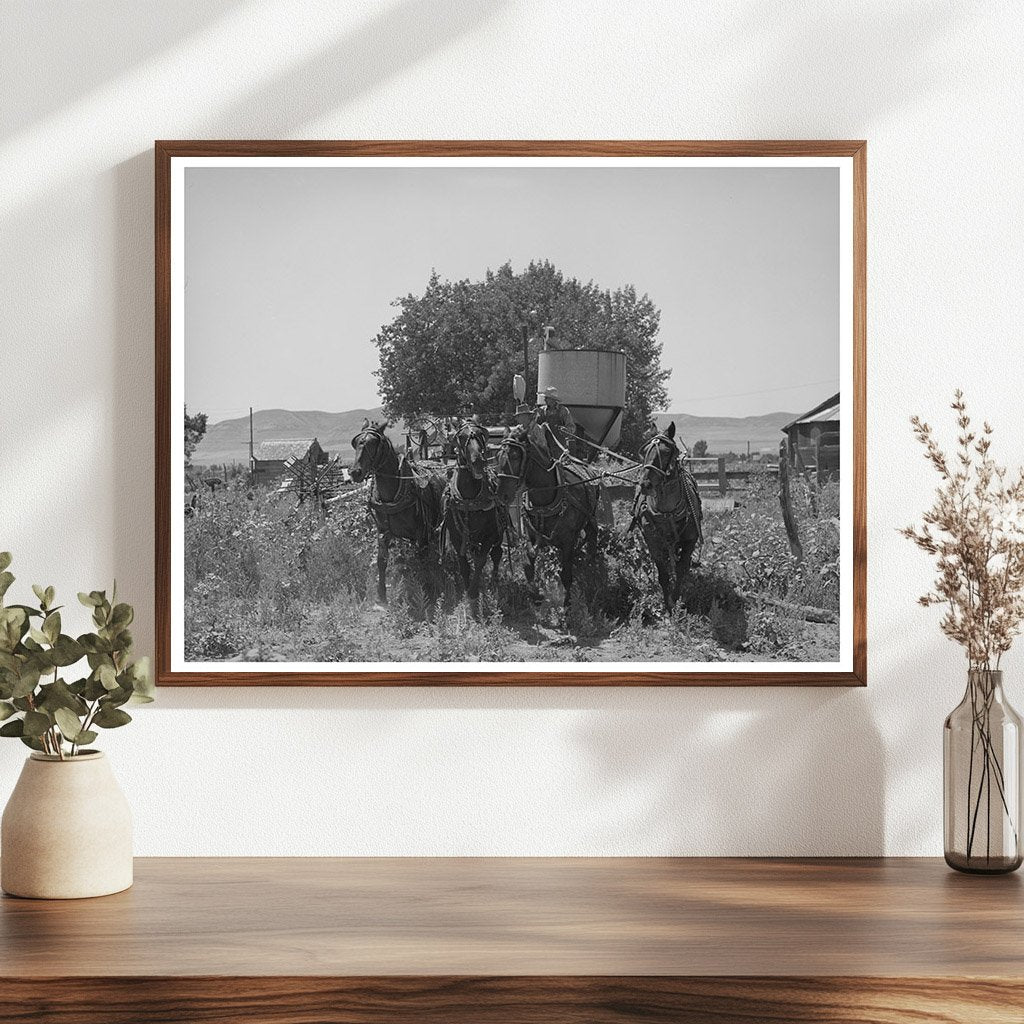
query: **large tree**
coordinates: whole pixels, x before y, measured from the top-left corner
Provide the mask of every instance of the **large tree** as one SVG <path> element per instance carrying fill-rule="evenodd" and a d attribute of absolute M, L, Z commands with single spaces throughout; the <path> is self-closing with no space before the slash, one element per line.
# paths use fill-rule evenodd
<path fill-rule="evenodd" d="M 662 344 L 657 340 L 660 313 L 646 295 L 639 296 L 631 284 L 612 291 L 565 276 L 549 262 L 533 262 L 517 275 L 508 262 L 479 281 L 445 281 L 432 272 L 424 293 L 396 299 L 397 316 L 375 337 L 381 363 L 376 375 L 387 416 L 410 418 L 421 414 L 456 415 L 465 411 L 479 412 L 486 420 L 499 422 L 512 412 L 511 377 L 523 371 L 523 337 L 528 337 L 528 382 L 532 391 L 536 386 L 537 356 L 543 345 L 543 325 L 555 327 L 553 343 L 557 348 L 606 348 L 627 353 L 626 402 L 619 448 L 635 452 L 652 423 L 652 414 L 666 405 L 669 370 L 661 367 Z"/>

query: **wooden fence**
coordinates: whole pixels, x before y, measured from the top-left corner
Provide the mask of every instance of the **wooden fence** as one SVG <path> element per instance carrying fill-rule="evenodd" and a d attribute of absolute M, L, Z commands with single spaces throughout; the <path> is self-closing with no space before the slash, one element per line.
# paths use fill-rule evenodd
<path fill-rule="evenodd" d="M 734 490 L 743 490 L 747 488 L 751 476 L 763 473 L 775 479 L 778 474 L 778 465 L 765 463 L 754 466 L 745 463 L 742 468 L 735 468 L 737 463 L 729 463 L 724 456 L 716 457 L 690 457 L 687 462 L 687 467 L 696 479 L 702 491 L 715 491 L 723 496 Z"/>

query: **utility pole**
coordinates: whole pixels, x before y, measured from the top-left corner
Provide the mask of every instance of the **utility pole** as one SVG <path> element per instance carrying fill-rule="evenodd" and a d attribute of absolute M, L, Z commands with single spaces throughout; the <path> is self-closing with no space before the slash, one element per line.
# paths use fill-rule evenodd
<path fill-rule="evenodd" d="M 250 467 L 250 480 L 254 479 L 254 454 L 253 431 L 253 409 L 249 406 L 249 445 Z"/>

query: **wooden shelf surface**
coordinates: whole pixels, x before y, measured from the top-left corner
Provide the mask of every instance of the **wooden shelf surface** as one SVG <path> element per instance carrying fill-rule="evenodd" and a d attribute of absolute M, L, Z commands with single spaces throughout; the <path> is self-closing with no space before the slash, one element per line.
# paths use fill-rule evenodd
<path fill-rule="evenodd" d="M 913 1008 L 941 998 L 945 1021 L 1024 1021 L 1024 890 L 1020 876 L 965 876 L 932 859 L 137 859 L 135 887 L 119 895 L 92 900 L 49 902 L 4 898 L 0 904 L 0 1009 L 58 990 L 76 1007 L 75 1016 L 60 1016 L 60 1000 L 48 1004 L 52 1021 L 186 1020 L 192 1017 L 159 1016 L 153 1000 L 215 1000 L 223 1021 L 361 1021 L 411 1019 L 496 1021 L 757 1020 L 900 1021 L 902 1016 L 870 1016 L 902 998 Z M 515 991 L 529 1000 L 554 1000 L 551 1016 L 512 1014 Z M 770 1016 L 785 995 L 789 1006 L 817 1007 L 805 1016 Z M 86 1003 L 102 993 L 107 1002 L 90 1018 Z M 622 1009 L 642 997 L 645 1001 L 634 1018 Z M 332 1015 L 315 1016 L 313 1004 L 333 1007 Z M 245 1015 L 233 1016 L 233 1000 L 243 1000 Z M 961 1017 L 949 1008 L 955 996 L 965 1008 Z M 704 1016 L 687 1016 L 692 1003 Z"/>

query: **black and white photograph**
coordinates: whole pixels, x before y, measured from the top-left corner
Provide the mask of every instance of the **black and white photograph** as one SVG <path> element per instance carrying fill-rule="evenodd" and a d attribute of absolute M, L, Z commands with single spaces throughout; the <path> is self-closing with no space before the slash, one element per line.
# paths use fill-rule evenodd
<path fill-rule="evenodd" d="M 853 360 L 850 160 L 842 158 L 192 158 L 174 159 L 171 176 L 171 662 L 173 671 L 487 671 L 850 672 L 853 658 Z"/>

